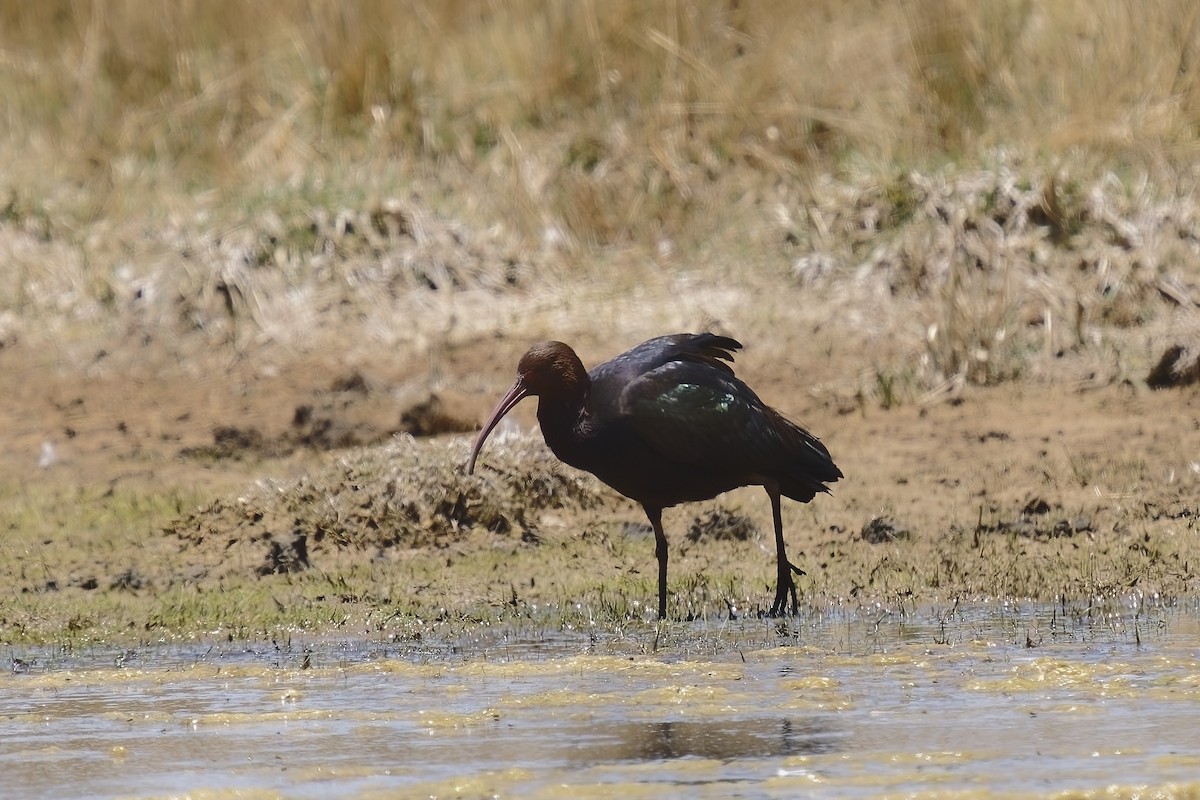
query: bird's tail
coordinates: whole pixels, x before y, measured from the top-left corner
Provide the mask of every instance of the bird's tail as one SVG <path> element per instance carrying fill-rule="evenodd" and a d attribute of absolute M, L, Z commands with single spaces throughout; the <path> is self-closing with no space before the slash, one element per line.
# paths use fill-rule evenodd
<path fill-rule="evenodd" d="M 774 475 L 783 495 L 799 502 L 809 502 L 819 493 L 830 493 L 829 483 L 833 483 L 844 477 L 825 445 L 813 435 L 789 421 L 794 437 L 798 440 L 792 449 L 790 463 Z"/>

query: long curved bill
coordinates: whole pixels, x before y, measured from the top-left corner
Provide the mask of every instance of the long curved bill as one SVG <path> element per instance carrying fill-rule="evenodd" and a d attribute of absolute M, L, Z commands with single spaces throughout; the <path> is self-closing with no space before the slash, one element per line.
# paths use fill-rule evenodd
<path fill-rule="evenodd" d="M 530 394 L 522 379 L 519 376 L 513 385 L 500 401 L 484 424 L 473 446 L 467 468 L 467 473 L 472 475 L 477 457 L 486 439 L 503 417 L 522 400 Z"/>

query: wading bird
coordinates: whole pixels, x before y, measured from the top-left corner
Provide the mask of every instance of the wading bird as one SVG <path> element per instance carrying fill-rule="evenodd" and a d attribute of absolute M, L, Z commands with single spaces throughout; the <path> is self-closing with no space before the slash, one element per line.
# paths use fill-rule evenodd
<path fill-rule="evenodd" d="M 562 462 L 589 472 L 620 493 L 642 505 L 656 536 L 659 619 L 666 617 L 668 547 L 661 520 L 663 509 L 682 503 L 705 500 L 740 486 L 762 485 L 771 499 L 777 555 L 778 578 L 772 616 L 799 610 L 793 572 L 804 574 L 787 560 L 781 520 L 781 495 L 805 503 L 843 475 L 820 440 L 764 403 L 726 364 L 743 345 L 731 338 L 706 333 L 669 335 L 652 339 L 588 371 L 571 347 L 555 340 L 536 344 L 519 360 L 517 379 L 485 422 L 471 452 L 467 473 L 472 473 L 482 445 L 500 420 L 526 396 L 539 397 L 537 416 L 546 444 Z"/>

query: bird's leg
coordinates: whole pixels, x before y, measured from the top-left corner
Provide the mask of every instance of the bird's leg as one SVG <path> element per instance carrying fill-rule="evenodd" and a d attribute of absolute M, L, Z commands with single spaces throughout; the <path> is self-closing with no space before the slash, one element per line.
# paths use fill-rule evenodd
<path fill-rule="evenodd" d="M 781 495 L 778 487 L 766 486 L 771 501 L 777 552 L 777 589 L 770 616 L 780 616 L 788 612 L 787 607 L 790 596 L 790 612 L 793 616 L 798 614 L 798 602 L 796 586 L 791 573 L 804 574 L 804 572 L 790 563 L 787 558 L 782 526 L 781 503 Z"/>
<path fill-rule="evenodd" d="M 654 532 L 656 541 L 656 556 L 658 563 L 658 598 L 659 606 L 658 611 L 660 620 L 666 618 L 668 545 L 661 523 L 662 509 L 654 507 L 642 506 L 650 522 Z"/>

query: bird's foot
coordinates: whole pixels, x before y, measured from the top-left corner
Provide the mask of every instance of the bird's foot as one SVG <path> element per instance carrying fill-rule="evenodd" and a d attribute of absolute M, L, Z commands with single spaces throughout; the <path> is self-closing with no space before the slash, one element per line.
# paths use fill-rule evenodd
<path fill-rule="evenodd" d="M 803 570 L 797 567 L 789 561 L 784 560 L 779 563 L 779 567 L 776 596 L 769 615 L 775 617 L 787 615 L 797 616 L 798 612 L 798 599 L 796 586 L 791 573 L 802 575 L 806 574 Z"/>
<path fill-rule="evenodd" d="M 796 587 L 790 576 L 786 582 L 779 585 L 769 616 L 778 617 L 790 615 L 795 616 L 798 612 L 798 603 Z M 790 596 L 790 609 L 787 607 Z"/>

